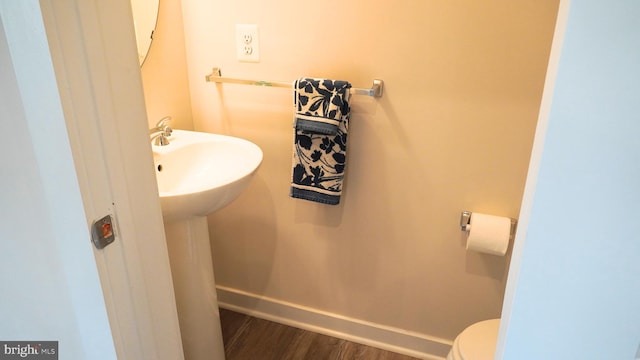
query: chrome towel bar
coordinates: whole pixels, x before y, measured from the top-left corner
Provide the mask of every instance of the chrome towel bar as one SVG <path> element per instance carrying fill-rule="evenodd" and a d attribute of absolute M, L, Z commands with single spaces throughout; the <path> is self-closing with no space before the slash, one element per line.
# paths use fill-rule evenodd
<path fill-rule="evenodd" d="M 279 82 L 271 81 L 251 80 L 223 77 L 222 78 L 221 69 L 217 67 L 214 67 L 211 74 L 205 75 L 206 82 L 226 83 L 246 85 L 262 86 L 271 87 L 292 88 L 292 82 Z M 371 96 L 374 97 L 381 97 L 383 93 L 383 81 L 378 79 L 374 79 L 372 87 L 368 89 L 360 88 L 350 88 L 351 94 Z"/>

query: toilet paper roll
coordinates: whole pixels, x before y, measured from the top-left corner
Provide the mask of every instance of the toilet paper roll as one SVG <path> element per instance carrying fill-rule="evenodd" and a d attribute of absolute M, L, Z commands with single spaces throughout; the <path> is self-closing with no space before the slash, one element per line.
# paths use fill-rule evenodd
<path fill-rule="evenodd" d="M 505 255 L 509 244 L 511 228 L 511 219 L 509 218 L 472 212 L 470 220 L 470 229 L 467 241 L 466 249 L 489 254 L 501 256 Z"/>

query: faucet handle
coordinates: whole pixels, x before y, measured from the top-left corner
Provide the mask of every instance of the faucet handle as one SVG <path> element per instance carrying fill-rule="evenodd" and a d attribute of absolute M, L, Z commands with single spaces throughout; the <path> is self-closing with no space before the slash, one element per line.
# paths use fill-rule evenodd
<path fill-rule="evenodd" d="M 160 129 L 167 125 L 168 122 L 172 120 L 171 116 L 167 116 L 163 118 L 156 124 L 156 128 Z"/>

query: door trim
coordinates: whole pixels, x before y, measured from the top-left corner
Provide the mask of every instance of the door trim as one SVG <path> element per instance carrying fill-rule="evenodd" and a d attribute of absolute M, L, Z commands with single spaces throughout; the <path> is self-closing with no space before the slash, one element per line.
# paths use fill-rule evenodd
<path fill-rule="evenodd" d="M 102 250 L 93 249 L 100 278 L 118 359 L 184 359 L 183 354 L 169 262 L 149 140 L 140 71 L 136 54 L 132 15 L 129 0 L 41 0 L 40 3 L 56 77 L 88 224 L 108 213 L 115 217 L 116 241 Z"/>

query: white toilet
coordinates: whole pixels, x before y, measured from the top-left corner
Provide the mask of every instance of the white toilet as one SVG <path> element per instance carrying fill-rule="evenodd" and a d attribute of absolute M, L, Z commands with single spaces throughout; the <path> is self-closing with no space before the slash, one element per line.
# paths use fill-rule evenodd
<path fill-rule="evenodd" d="M 461 332 L 455 339 L 451 350 L 446 359 L 449 360 L 493 360 L 497 341 L 500 319 L 492 319 L 479 322 L 471 325 Z"/>

